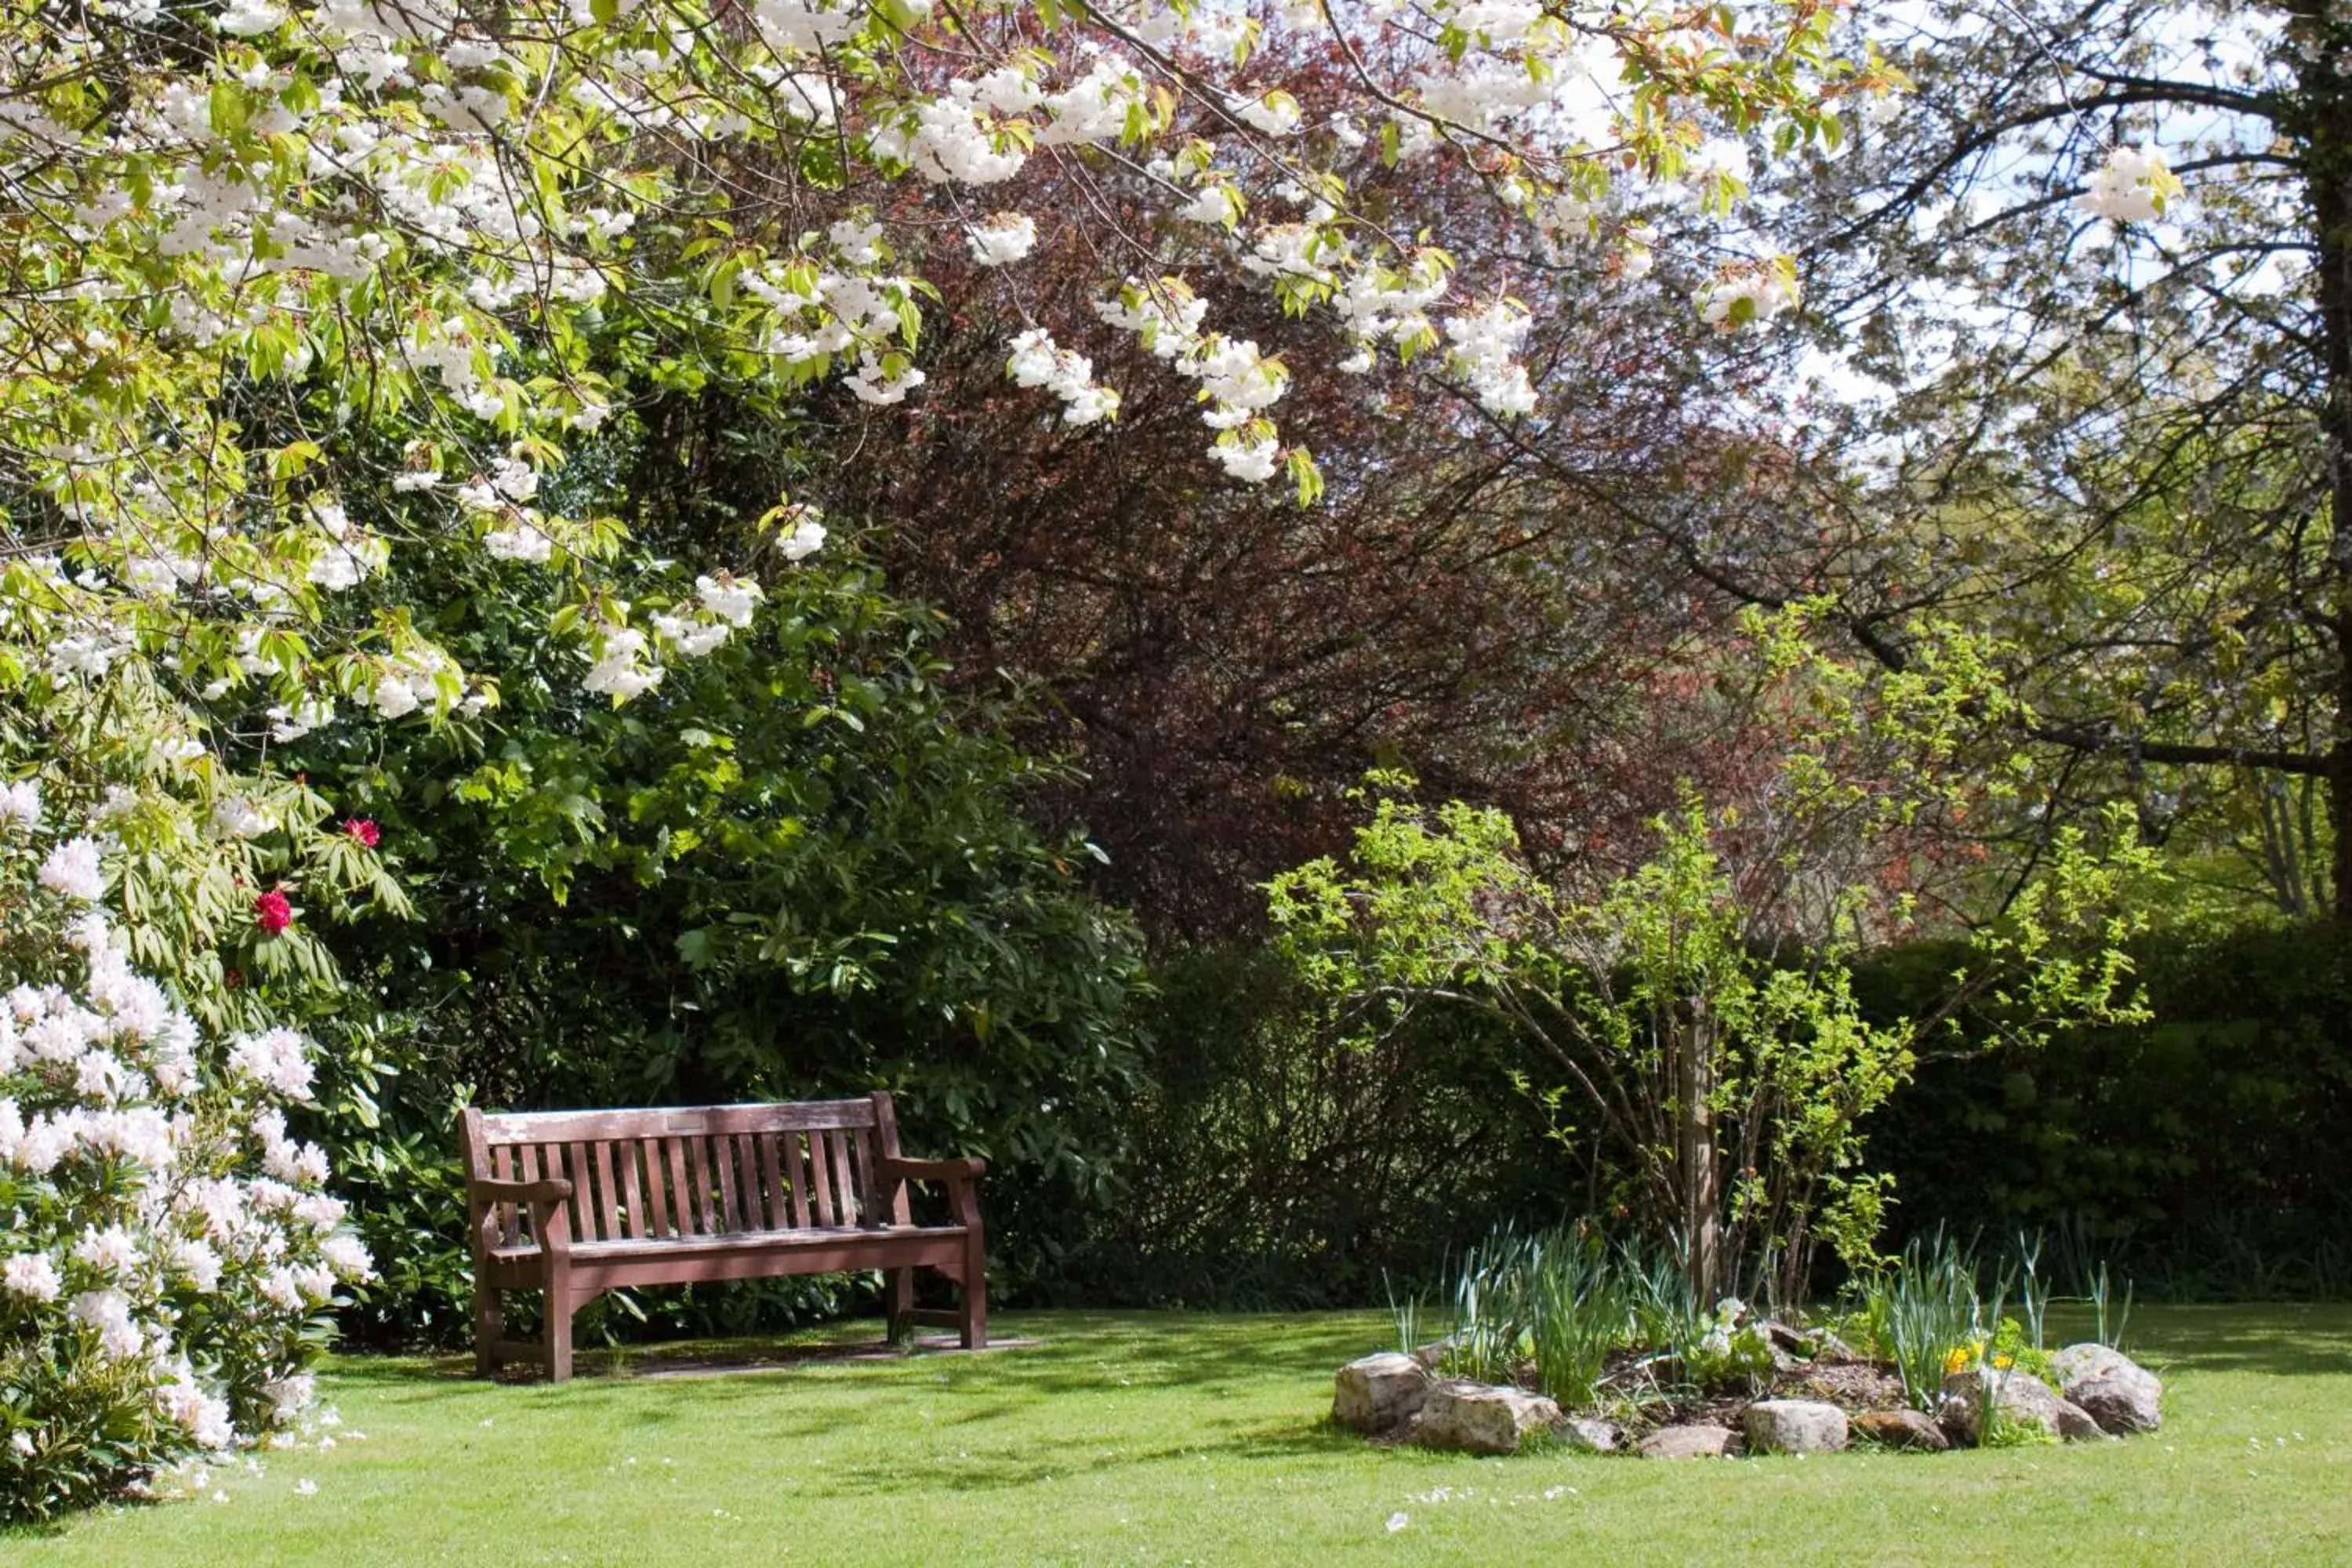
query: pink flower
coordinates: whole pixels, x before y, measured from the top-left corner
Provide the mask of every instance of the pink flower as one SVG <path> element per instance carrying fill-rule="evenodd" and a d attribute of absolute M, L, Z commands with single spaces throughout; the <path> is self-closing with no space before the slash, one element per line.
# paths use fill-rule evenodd
<path fill-rule="evenodd" d="M 274 889 L 257 897 L 253 905 L 257 923 L 265 936 L 277 936 L 288 929 L 292 920 L 292 908 L 287 896 L 280 890 Z"/>
<path fill-rule="evenodd" d="M 380 843 L 381 834 L 379 826 L 370 819 L 354 817 L 344 822 L 341 827 L 343 833 L 372 850 Z"/>

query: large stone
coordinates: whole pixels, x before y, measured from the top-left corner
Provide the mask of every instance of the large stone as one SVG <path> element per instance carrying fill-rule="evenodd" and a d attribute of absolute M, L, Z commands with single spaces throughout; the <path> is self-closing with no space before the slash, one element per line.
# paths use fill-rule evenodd
<path fill-rule="evenodd" d="M 2038 1377 L 2018 1370 L 1986 1372 L 1973 1367 L 1945 1378 L 1937 1421 L 1955 1445 L 1973 1447 L 1980 1442 L 1980 1416 L 1987 1402 L 1987 1379 L 2000 1413 L 2010 1420 L 2039 1427 L 2053 1436 L 2073 1441 L 2106 1436 L 2084 1410 L 2063 1398 Z"/>
<path fill-rule="evenodd" d="M 1663 1427 L 1643 1439 L 1638 1449 L 1643 1458 L 1687 1458 L 1707 1457 L 1728 1457 L 1738 1452 L 1738 1435 L 1720 1426 L 1698 1424 Z"/>
<path fill-rule="evenodd" d="M 1749 1452 L 1802 1454 L 1843 1450 L 1850 1441 L 1846 1414 L 1835 1405 L 1812 1400 L 1774 1399 L 1752 1403 L 1744 1412 L 1743 1424 L 1747 1446 Z"/>
<path fill-rule="evenodd" d="M 2158 1430 L 2161 1426 L 2160 1401 L 2162 1384 L 2157 1376 L 2115 1350 L 2094 1342 L 2067 1346 L 2052 1355 L 2053 1369 L 2065 1398 L 2083 1408 L 2105 1433 L 2118 1436 Z"/>
<path fill-rule="evenodd" d="M 1364 1357 L 1341 1368 L 1337 1375 L 1332 1417 L 1338 1424 L 1367 1434 L 1381 1434 L 1403 1426 L 1421 1410 L 1433 1382 L 1430 1373 L 1414 1356 L 1397 1352 L 1383 1352 Z"/>
<path fill-rule="evenodd" d="M 1562 1413 L 1553 1400 L 1518 1388 L 1446 1380 L 1430 1385 L 1412 1439 L 1423 1447 L 1460 1450 L 1482 1454 L 1513 1453 L 1528 1436 L 1555 1428 L 1563 1421 Z"/>
<path fill-rule="evenodd" d="M 1853 1427 L 1864 1436 L 1885 1447 L 1937 1452 L 1950 1448 L 1950 1440 L 1932 1418 L 1916 1408 L 1865 1412 L 1853 1417 Z"/>
<path fill-rule="evenodd" d="M 1556 1433 L 1569 1447 L 1597 1453 L 1615 1453 L 1623 1447 L 1622 1430 L 1614 1423 L 1602 1419 L 1585 1416 L 1571 1416 L 1565 1419 Z"/>

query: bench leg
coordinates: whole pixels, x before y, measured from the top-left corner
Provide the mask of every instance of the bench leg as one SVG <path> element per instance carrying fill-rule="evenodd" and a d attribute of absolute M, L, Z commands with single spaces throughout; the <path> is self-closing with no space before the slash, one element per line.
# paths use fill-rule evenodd
<path fill-rule="evenodd" d="M 566 1282 L 559 1279 L 551 1279 L 545 1291 L 545 1321 L 543 1332 L 547 1368 L 551 1381 L 561 1384 L 572 1376 L 572 1316 L 576 1304 Z"/>
<path fill-rule="evenodd" d="M 495 1374 L 500 1363 L 499 1347 L 503 1330 L 502 1292 L 497 1289 L 478 1283 L 475 1301 L 477 1367 L 478 1376 L 488 1377 Z"/>
<path fill-rule="evenodd" d="M 963 1319 L 961 1343 L 965 1349 L 982 1349 L 987 1343 L 987 1306 L 984 1245 L 978 1226 L 973 1226 L 968 1237 L 963 1263 L 962 1293 Z"/>
<path fill-rule="evenodd" d="M 887 1270 L 886 1274 L 885 1301 L 887 1317 L 887 1339 L 893 1345 L 904 1342 L 912 1332 L 911 1316 L 914 1305 L 914 1270 L 910 1267 Z"/>

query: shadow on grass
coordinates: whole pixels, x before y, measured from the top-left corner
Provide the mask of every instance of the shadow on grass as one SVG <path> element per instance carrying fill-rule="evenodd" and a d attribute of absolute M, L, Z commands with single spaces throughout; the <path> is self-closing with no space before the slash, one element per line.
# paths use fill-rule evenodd
<path fill-rule="evenodd" d="M 934 1342 L 893 1352 L 877 1337 L 873 1323 L 848 1323 L 767 1341 L 708 1341 L 578 1352 L 573 1389 L 658 1382 L 680 1371 L 782 1373 L 815 1372 L 880 1382 L 952 1370 L 959 1377 L 986 1374 L 1050 1390 L 1101 1389 L 1105 1364 L 1120 1363 L 1129 1386 L 1205 1386 L 1229 1383 L 1257 1383 L 1288 1374 L 1326 1377 L 1339 1365 L 1378 1346 L 1362 1321 L 1322 1316 L 1043 1313 L 1020 1315 L 1001 1324 L 1002 1347 L 977 1353 Z M 496 1387 L 551 1388 L 529 1368 L 509 1368 L 494 1382 L 477 1377 L 469 1354 L 428 1357 L 346 1356 L 333 1363 L 338 1379 L 384 1389 L 409 1387 L 476 1394 Z M 711 1379 L 713 1394 L 725 1396 L 725 1381 Z"/>
<path fill-rule="evenodd" d="M 2211 1372 L 2242 1373 L 2277 1376 L 2352 1376 L 2352 1305 L 2315 1304 L 2179 1306 L 2148 1310 L 2135 1315 L 2126 1350 L 2155 1364 Z"/>

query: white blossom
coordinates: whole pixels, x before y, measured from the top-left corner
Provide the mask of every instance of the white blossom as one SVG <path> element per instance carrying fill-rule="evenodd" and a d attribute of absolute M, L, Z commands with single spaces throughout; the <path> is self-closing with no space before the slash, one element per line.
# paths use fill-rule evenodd
<path fill-rule="evenodd" d="M 980 224 L 968 226 L 964 233 L 973 258 L 981 265 L 990 267 L 1002 266 L 1025 258 L 1033 249 L 1038 235 L 1034 220 L 1023 213 L 999 212 Z"/>
<path fill-rule="evenodd" d="M 31 780 L 19 780 L 0 787 L 0 829 L 11 828 L 23 832 L 31 832 L 39 826 L 42 805 L 38 784 Z"/>
<path fill-rule="evenodd" d="M 86 836 L 65 841 L 52 849 L 37 874 L 40 885 L 67 898 L 94 904 L 103 896 L 104 886 L 99 841 Z"/>
<path fill-rule="evenodd" d="M 53 1262 L 45 1253 L 16 1253 L 0 1265 L 0 1287 L 16 1295 L 38 1301 L 55 1301 L 58 1297 L 61 1287 L 60 1278 Z"/>
<path fill-rule="evenodd" d="M 2149 147 L 2119 146 L 2111 151 L 2102 167 L 2093 174 L 2076 202 L 2077 208 L 2115 223 L 2152 222 L 2163 216 L 2169 199 L 2180 193 L 2181 185 L 2158 151 Z"/>

